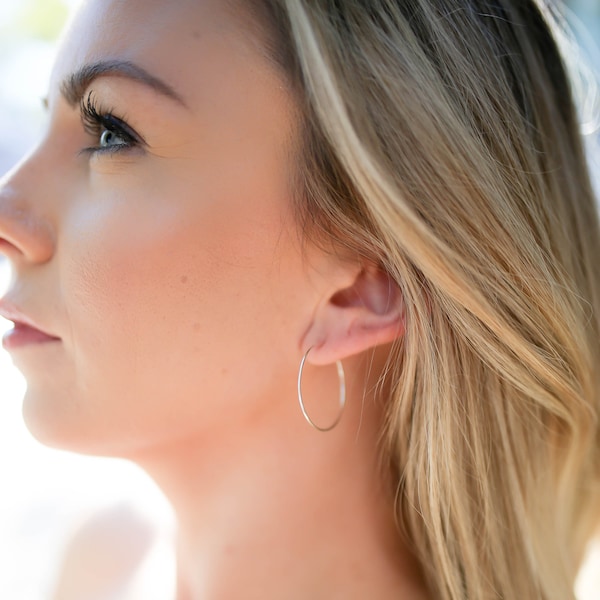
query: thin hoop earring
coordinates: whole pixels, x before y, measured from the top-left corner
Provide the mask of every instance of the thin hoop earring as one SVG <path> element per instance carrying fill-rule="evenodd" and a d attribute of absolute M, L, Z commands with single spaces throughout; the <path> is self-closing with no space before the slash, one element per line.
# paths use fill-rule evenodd
<path fill-rule="evenodd" d="M 297 387 L 298 398 L 301 410 L 303 415 L 309 424 L 315 429 L 321 432 L 327 432 L 333 429 L 340 421 L 343 414 L 346 401 L 346 396 L 345 373 L 341 361 L 336 361 L 337 368 L 340 387 L 339 403 L 340 409 L 338 416 L 332 424 L 326 427 L 321 427 L 314 423 L 314 422 L 307 413 L 304 403 L 301 388 L 301 384 L 304 365 L 307 357 L 312 348 L 311 346 L 306 352 L 301 360 L 299 369 Z"/>

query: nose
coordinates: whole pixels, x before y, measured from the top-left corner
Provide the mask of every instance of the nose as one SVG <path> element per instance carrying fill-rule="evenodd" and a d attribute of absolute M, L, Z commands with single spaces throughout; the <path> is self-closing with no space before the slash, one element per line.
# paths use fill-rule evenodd
<path fill-rule="evenodd" d="M 25 160 L 0 180 L 0 252 L 16 265 L 20 263 L 41 264 L 49 261 L 54 252 L 54 237 L 52 228 L 48 219 L 43 214 L 39 195 L 44 193 L 44 184 L 36 171 L 33 157 Z"/>

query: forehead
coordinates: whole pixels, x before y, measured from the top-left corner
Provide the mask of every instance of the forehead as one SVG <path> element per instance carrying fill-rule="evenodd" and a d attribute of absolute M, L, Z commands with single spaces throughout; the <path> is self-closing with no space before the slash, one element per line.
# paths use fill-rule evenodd
<path fill-rule="evenodd" d="M 60 83 L 83 66 L 112 59 L 131 62 L 153 73 L 166 75 L 184 97 L 193 98 L 204 71 L 215 71 L 226 68 L 260 72 L 268 70 L 270 61 L 266 59 L 259 27 L 252 24 L 246 14 L 242 14 L 232 0 L 91 0 L 86 0 L 75 16 L 64 37 L 52 75 L 51 87 L 56 90 Z"/>

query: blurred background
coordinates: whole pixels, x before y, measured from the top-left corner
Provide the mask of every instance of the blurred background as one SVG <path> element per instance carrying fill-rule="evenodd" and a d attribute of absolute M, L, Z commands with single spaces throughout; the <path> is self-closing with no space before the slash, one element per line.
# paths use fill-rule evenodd
<path fill-rule="evenodd" d="M 172 550 L 173 517 L 165 500 L 150 480 L 134 466 L 123 461 L 83 457 L 42 447 L 29 435 L 22 422 L 20 400 L 26 383 L 12 366 L 8 355 L 0 349 L 0 597 L 12 600 L 71 600 L 66 590 L 57 594 L 59 563 L 69 559 L 77 570 L 77 559 L 85 560 L 81 539 L 91 532 L 100 545 L 117 550 L 119 543 L 123 554 L 115 553 L 115 561 L 138 567 L 133 578 L 124 575 L 118 588 L 102 591 L 103 572 L 99 569 L 90 576 L 99 578 L 94 597 L 100 600 L 169 600 L 173 597 L 174 561 Z M 35 142 L 43 128 L 45 119 L 41 99 L 46 95 L 48 79 L 60 31 L 79 0 L 0 0 L 0 176 L 10 170 Z M 575 18 L 569 19 L 585 60 L 597 74 L 600 70 L 600 0 L 571 0 L 567 3 Z M 587 135 L 592 170 L 600 193 L 600 155 L 597 132 L 600 111 L 597 92 L 594 100 L 581 103 L 582 127 Z M 600 600 L 600 548 L 596 545 L 579 579 L 578 592 L 580 600 Z M 7 267 L 0 258 L 0 291 L 8 282 Z M 586 87 L 593 90 L 593 80 L 588 74 L 582 77 Z M 10 324 L 0 318 L 0 335 Z M 130 545 L 123 549 L 123 532 Z"/>

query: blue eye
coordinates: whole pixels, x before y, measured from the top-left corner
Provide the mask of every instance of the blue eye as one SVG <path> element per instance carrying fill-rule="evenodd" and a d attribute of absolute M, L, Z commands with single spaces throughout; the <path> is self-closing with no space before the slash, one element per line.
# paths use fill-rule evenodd
<path fill-rule="evenodd" d="M 108 129 L 106 129 L 100 134 L 99 147 L 102 148 L 108 148 L 112 147 L 127 146 L 131 144 L 125 135 L 124 135 Z"/>
<path fill-rule="evenodd" d="M 86 99 L 82 100 L 80 110 L 84 130 L 97 140 L 97 145 L 83 149 L 89 153 L 97 153 L 108 152 L 112 153 L 121 152 L 143 145 L 144 141 L 124 120 L 117 117 L 111 112 L 102 112 L 97 108 L 91 91 Z"/>

